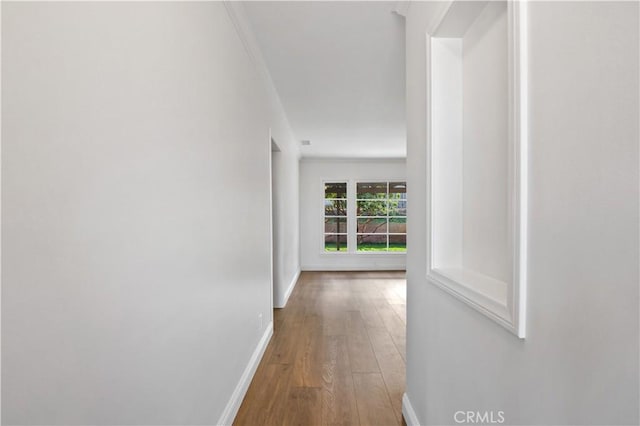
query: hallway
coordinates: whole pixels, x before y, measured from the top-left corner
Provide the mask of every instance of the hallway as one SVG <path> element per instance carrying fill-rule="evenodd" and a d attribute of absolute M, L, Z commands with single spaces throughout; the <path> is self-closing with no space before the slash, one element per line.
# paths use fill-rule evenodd
<path fill-rule="evenodd" d="M 318 424 L 369 425 L 402 425 L 401 401 L 405 386 L 406 284 L 404 272 L 303 272 L 285 308 L 275 310 L 274 334 L 261 362 L 236 418 L 234 425 L 314 425 Z"/>

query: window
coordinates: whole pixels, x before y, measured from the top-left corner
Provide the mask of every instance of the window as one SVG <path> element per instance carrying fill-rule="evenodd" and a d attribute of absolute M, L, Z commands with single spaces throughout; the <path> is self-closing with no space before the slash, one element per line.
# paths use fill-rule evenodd
<path fill-rule="evenodd" d="M 326 182 L 324 186 L 324 250 L 327 252 L 348 252 L 347 204 L 347 182 L 332 183 Z"/>
<path fill-rule="evenodd" d="M 357 252 L 406 252 L 406 182 L 357 182 L 356 187 L 357 221 Z"/>

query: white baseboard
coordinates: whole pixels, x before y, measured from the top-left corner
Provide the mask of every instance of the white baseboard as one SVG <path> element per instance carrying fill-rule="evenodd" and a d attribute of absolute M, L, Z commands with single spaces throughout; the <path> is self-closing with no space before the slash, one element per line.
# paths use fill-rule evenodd
<path fill-rule="evenodd" d="M 399 264 L 397 265 L 373 266 L 369 265 L 353 266 L 331 265 L 304 265 L 302 268 L 303 271 L 406 271 L 406 264 Z"/>
<path fill-rule="evenodd" d="M 273 333 L 273 321 L 266 328 L 264 333 L 258 344 L 247 365 L 217 424 L 219 426 L 225 426 L 232 425 L 233 422 L 255 373 Z"/>
<path fill-rule="evenodd" d="M 292 292 L 298 280 L 301 273 L 301 269 L 298 269 L 296 273 L 294 275 L 284 295 L 283 300 L 279 301 L 278 302 L 274 307 L 277 308 L 283 308 L 285 307 Z"/>
<path fill-rule="evenodd" d="M 421 426 L 418 419 L 412 406 L 408 396 L 405 392 L 402 399 L 402 413 L 405 420 L 407 426 Z"/>

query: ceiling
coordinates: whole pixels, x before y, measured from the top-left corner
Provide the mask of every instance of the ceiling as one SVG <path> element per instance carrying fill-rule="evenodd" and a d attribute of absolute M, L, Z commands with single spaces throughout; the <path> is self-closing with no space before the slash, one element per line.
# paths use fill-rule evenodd
<path fill-rule="evenodd" d="M 404 18 L 392 12 L 397 2 L 334 2 L 320 1 L 302 2 L 284 1 L 268 2 L 244 2 L 245 10 L 295 135 L 300 140 L 309 140 L 312 145 L 299 147 L 304 157 L 406 157 L 405 95 L 405 43 Z"/>

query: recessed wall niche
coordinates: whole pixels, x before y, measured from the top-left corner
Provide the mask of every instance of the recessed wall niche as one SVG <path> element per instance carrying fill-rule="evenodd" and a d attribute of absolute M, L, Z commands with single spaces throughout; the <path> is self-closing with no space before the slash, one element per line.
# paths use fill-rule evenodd
<path fill-rule="evenodd" d="M 527 171 L 526 144 L 526 3 L 518 1 L 452 1 L 445 10 L 432 34 L 427 36 L 429 118 L 428 123 L 428 249 L 427 274 L 431 282 L 494 320 L 521 338 L 525 337 L 526 232 Z"/>

